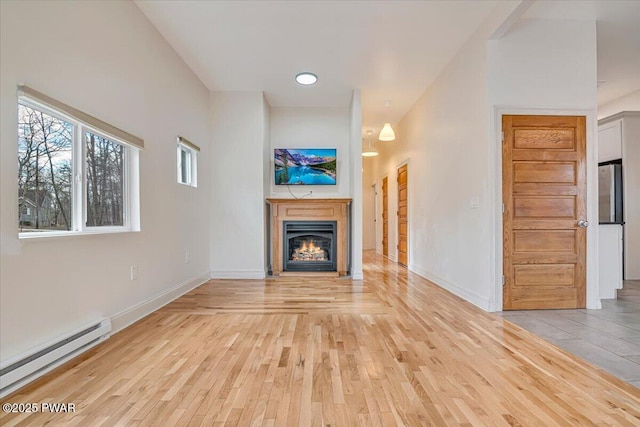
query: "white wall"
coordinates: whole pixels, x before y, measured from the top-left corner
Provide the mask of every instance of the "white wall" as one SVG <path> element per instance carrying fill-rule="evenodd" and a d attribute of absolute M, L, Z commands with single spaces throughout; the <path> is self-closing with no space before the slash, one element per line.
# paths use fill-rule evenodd
<path fill-rule="evenodd" d="M 361 91 L 356 88 L 353 92 L 350 108 L 350 134 L 349 139 L 351 159 L 350 164 L 351 193 L 352 197 L 351 210 L 351 268 L 352 278 L 358 280 L 363 279 L 362 251 L 363 243 L 363 208 L 362 185 L 362 158 L 361 154 L 362 150 L 361 146 L 362 122 Z"/>
<path fill-rule="evenodd" d="M 201 237 L 209 229 L 209 169 L 206 162 L 210 152 L 208 140 L 208 91 L 180 59 L 132 2 L 30 2 L 0 2 L 0 117 L 1 139 L 0 230 L 1 234 L 0 281 L 0 358 L 4 361 L 102 316 L 115 316 L 114 327 L 120 328 L 207 278 L 209 270 L 209 242 Z M 140 157 L 141 231 L 136 233 L 19 240 L 17 229 L 17 171 L 16 86 L 20 81 L 44 93 L 144 139 L 145 148 Z M 198 189 L 176 183 L 176 135 L 181 135 L 201 146 Z M 139 280 L 131 281 L 129 276 L 131 264 L 138 264 Z M 184 251 L 190 252 L 190 264 L 185 264 Z M 165 292 L 168 299 L 152 300 Z"/>
<path fill-rule="evenodd" d="M 593 225 L 598 223 L 597 170 L 597 136 L 596 131 L 597 87 L 596 25 L 594 21 L 583 21 L 520 19 L 502 39 L 488 41 L 488 89 L 491 120 L 490 138 L 492 163 L 490 177 L 490 186 L 495 204 L 493 208 L 497 222 L 494 228 L 494 251 L 498 252 L 494 293 L 497 307 L 501 307 L 502 293 L 497 278 L 502 266 L 501 244 L 501 153 L 500 130 L 501 114 L 542 114 L 587 115 L 587 218 Z M 598 259 L 597 226 L 587 229 L 587 308 L 600 308 L 598 281 Z"/>
<path fill-rule="evenodd" d="M 270 271 L 271 263 L 271 252 L 270 254 L 271 240 L 270 228 L 271 216 L 270 207 L 266 202 L 266 198 L 270 197 L 270 189 L 271 169 L 269 165 L 270 159 L 272 155 L 272 151 L 270 141 L 270 134 L 271 108 L 263 94 L 263 121 L 264 125 L 263 140 L 263 194 L 264 216 L 264 228 L 265 232 L 264 237 L 264 248 L 265 258 L 264 260 L 266 272 Z"/>
<path fill-rule="evenodd" d="M 638 112 L 625 115 L 623 121 L 622 149 L 623 169 L 623 205 L 625 223 L 624 228 L 624 255 L 625 259 L 624 276 L 625 280 L 640 280 L 640 116 Z"/>
<path fill-rule="evenodd" d="M 598 106 L 598 119 L 602 119 L 624 111 L 640 111 L 640 90 L 638 90 L 629 94 L 612 101 L 606 104 Z"/>
<path fill-rule="evenodd" d="M 210 163 L 211 167 L 211 186 L 212 190 L 210 223 L 211 229 L 211 273 L 213 278 L 261 278 L 265 276 L 266 255 L 265 250 L 265 190 L 264 179 L 266 175 L 264 169 L 269 166 L 265 157 L 265 136 L 269 125 L 266 121 L 268 117 L 267 107 L 262 92 L 212 92 L 210 102 L 212 146 Z"/>
<path fill-rule="evenodd" d="M 488 61 L 489 99 L 490 105 L 507 106 L 520 106 L 550 108 L 584 108 L 595 109 L 597 104 L 596 93 L 596 37 L 594 21 L 581 21 L 520 19 L 502 39 L 488 41 Z"/>
<path fill-rule="evenodd" d="M 305 198 L 351 197 L 351 188 L 350 165 L 352 160 L 350 149 L 350 114 L 348 108 L 308 108 L 271 107 L 270 137 L 271 150 L 269 154 L 270 174 L 269 180 L 271 191 L 271 197 L 288 198 L 292 197 L 288 189 L 298 198 L 312 190 L 313 194 Z M 273 151 L 277 148 L 337 148 L 337 158 L 336 185 L 317 186 L 291 186 L 275 185 L 273 166 Z"/>

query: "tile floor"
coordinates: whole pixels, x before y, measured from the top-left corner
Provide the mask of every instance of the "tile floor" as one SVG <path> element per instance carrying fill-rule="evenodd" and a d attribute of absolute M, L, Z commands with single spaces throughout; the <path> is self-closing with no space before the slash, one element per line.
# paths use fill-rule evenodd
<path fill-rule="evenodd" d="M 569 310 L 509 311 L 500 313 L 504 318 L 537 335 L 563 349 L 584 359 L 618 377 L 640 388 L 640 280 L 625 281 L 623 289 L 618 291 L 618 300 L 602 300 L 603 310 L 589 310 L 585 309 Z"/>

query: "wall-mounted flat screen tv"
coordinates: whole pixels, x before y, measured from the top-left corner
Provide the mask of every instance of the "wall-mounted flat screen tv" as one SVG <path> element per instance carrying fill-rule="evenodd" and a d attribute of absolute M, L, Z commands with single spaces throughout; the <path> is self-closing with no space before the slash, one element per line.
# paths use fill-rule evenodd
<path fill-rule="evenodd" d="M 274 155 L 275 185 L 336 185 L 336 149 L 274 149 Z"/>

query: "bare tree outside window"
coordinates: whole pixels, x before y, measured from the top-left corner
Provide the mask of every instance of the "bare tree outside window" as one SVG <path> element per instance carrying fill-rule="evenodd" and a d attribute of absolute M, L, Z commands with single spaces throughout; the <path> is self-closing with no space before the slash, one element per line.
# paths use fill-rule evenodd
<path fill-rule="evenodd" d="M 20 239 L 30 239 L 81 234 L 121 233 L 139 230 L 139 202 L 138 195 L 139 153 L 144 147 L 143 140 L 64 103 L 56 100 L 27 86 L 19 85 L 17 107 L 18 159 L 18 230 Z"/>
<path fill-rule="evenodd" d="M 87 217 L 86 226 L 124 226 L 124 158 L 125 146 L 90 132 L 85 132 L 87 179 Z"/>
<path fill-rule="evenodd" d="M 19 193 L 18 207 L 20 232 L 39 231 L 70 230 L 72 226 L 72 173 L 73 125 L 65 121 L 19 103 L 18 108 L 18 171 Z"/>

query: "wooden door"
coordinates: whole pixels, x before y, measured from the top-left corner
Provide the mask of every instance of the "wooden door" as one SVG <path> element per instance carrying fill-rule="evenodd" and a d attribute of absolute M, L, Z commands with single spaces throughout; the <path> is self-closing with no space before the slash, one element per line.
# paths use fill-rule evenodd
<path fill-rule="evenodd" d="M 584 308 L 586 301 L 586 211 L 586 156 L 585 117 L 549 116 L 503 116 L 503 224 L 504 272 L 503 309 L 541 309 Z"/>
<path fill-rule="evenodd" d="M 407 221 L 408 211 L 408 169 L 407 171 L 408 165 L 404 165 L 397 169 L 398 195 L 398 248 L 398 262 L 404 266 L 408 265 L 407 244 L 408 240 L 408 225 Z"/>
<path fill-rule="evenodd" d="M 382 241 L 383 255 L 388 257 L 388 177 L 384 177 L 382 184 L 382 195 L 383 193 L 382 202 Z"/>

